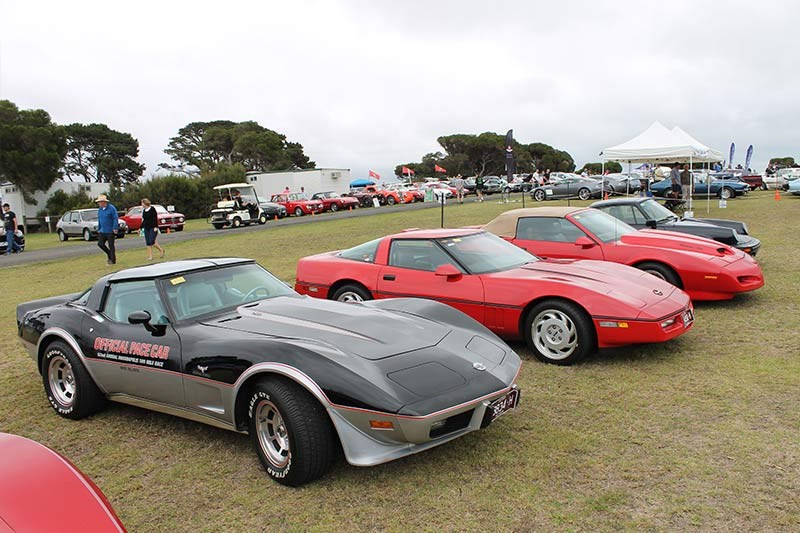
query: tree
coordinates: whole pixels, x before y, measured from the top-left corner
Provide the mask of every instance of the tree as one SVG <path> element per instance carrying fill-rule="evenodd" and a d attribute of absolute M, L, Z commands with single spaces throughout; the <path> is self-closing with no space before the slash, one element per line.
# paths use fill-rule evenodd
<path fill-rule="evenodd" d="M 0 100 L 0 180 L 6 180 L 14 184 L 20 191 L 27 202 L 35 203 L 32 197 L 33 192 L 47 190 L 60 175 L 60 170 L 66 150 L 66 141 L 63 129 L 52 122 L 48 113 L 43 110 L 19 110 L 15 104 L 7 100 Z"/>
<path fill-rule="evenodd" d="M 230 121 L 213 121 L 211 122 L 193 122 L 180 129 L 177 136 L 170 139 L 168 147 L 165 152 L 176 164 L 161 163 L 160 167 L 195 175 L 224 163 L 229 165 L 240 164 L 249 171 L 286 170 L 300 168 L 314 168 L 316 164 L 305 155 L 301 144 L 288 141 L 284 135 L 264 127 L 253 121 L 237 123 Z"/>
<path fill-rule="evenodd" d="M 611 161 L 604 164 L 599 162 L 591 163 L 587 163 L 577 172 L 581 173 L 585 171 L 590 174 L 602 174 L 604 170 L 613 173 L 618 173 L 622 172 L 622 167 L 620 163 Z"/>
<path fill-rule="evenodd" d="M 119 132 L 110 128 L 104 124 L 81 124 L 75 123 L 64 127 L 67 137 L 67 150 L 63 173 L 70 179 L 81 179 L 87 182 L 109 183 L 116 187 L 137 181 L 146 168 L 135 160 L 139 151 L 139 142 L 128 133 Z"/>
<path fill-rule="evenodd" d="M 781 168 L 786 168 L 795 167 L 796 165 L 795 161 L 793 157 L 783 157 L 779 158 L 774 158 L 770 159 L 769 163 L 770 165 L 774 164 Z"/>
<path fill-rule="evenodd" d="M 37 214 L 41 216 L 51 215 L 56 216 L 60 216 L 70 210 L 96 207 L 94 200 L 82 191 L 78 191 L 68 194 L 62 190 L 56 190 L 47 200 L 45 210 Z"/>
<path fill-rule="evenodd" d="M 548 169 L 552 171 L 571 172 L 575 170 L 575 164 L 573 159 L 568 152 L 558 150 L 544 143 L 533 143 L 526 146 L 535 167 L 540 171 Z"/>

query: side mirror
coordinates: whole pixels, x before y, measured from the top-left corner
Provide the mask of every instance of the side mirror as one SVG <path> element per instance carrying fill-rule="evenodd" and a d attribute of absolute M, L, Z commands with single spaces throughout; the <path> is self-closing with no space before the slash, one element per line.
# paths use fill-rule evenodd
<path fill-rule="evenodd" d="M 162 336 L 166 331 L 166 325 L 162 324 L 151 324 L 151 314 L 147 311 L 143 310 L 141 311 L 133 311 L 128 317 L 128 322 L 131 324 L 142 324 L 146 330 L 153 334 L 155 336 Z"/>
<path fill-rule="evenodd" d="M 462 273 L 453 265 L 449 263 L 441 265 L 435 270 L 434 275 L 439 276 L 445 277 L 449 281 L 454 281 L 462 277 Z"/>
<path fill-rule="evenodd" d="M 657 227 L 657 221 L 652 219 L 648 219 L 645 223 L 646 227 L 653 229 L 656 229 Z"/>
<path fill-rule="evenodd" d="M 582 237 L 577 238 L 574 244 L 582 248 L 590 248 L 594 246 L 595 246 L 595 242 L 585 236 L 580 236 Z"/>

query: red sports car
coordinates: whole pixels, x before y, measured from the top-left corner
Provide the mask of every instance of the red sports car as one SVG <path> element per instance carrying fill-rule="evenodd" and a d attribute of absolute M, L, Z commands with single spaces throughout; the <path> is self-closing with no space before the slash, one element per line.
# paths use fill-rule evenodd
<path fill-rule="evenodd" d="M 487 224 L 483 228 L 543 258 L 567 258 L 603 260 L 632 266 L 648 272 L 685 290 L 693 300 L 724 300 L 733 298 L 735 294 L 754 290 L 764 286 L 764 276 L 757 262 L 748 254 L 724 244 L 708 239 L 682 233 L 654 230 L 637 230 L 623 222 L 599 210 L 589 208 L 545 207 L 512 210 L 505 212 Z"/>
<path fill-rule="evenodd" d="M 315 193 L 311 198 L 311 200 L 320 200 L 323 204 L 323 210 L 335 212 L 341 210 L 346 210 L 359 207 L 360 204 L 358 200 L 352 197 L 346 196 L 342 196 L 337 193 L 332 191 Z"/>
<path fill-rule="evenodd" d="M 295 288 L 300 294 L 343 301 L 361 301 L 375 298 L 416 297 L 438 300 L 464 312 L 501 337 L 513 339 L 523 338 L 542 361 L 565 365 L 573 363 L 597 348 L 666 341 L 685 333 L 693 323 L 693 309 L 687 294 L 662 280 L 630 267 L 600 261 L 566 260 L 544 261 L 480 229 L 456 229 L 452 230 L 416 230 L 388 236 L 342 251 L 325 253 L 304 258 L 298 262 Z"/>
<path fill-rule="evenodd" d="M 154 204 L 153 206 L 156 210 L 157 218 L 160 232 L 166 232 L 167 230 L 180 231 L 184 229 L 185 216 L 181 213 L 175 212 L 170 212 L 161 205 Z M 128 209 L 125 215 L 118 217 L 125 221 L 127 225 L 129 233 L 138 231 L 142 223 L 142 216 L 143 206 L 136 206 Z"/>
<path fill-rule="evenodd" d="M 323 204 L 320 200 L 310 200 L 302 193 L 285 193 L 274 194 L 270 201 L 282 205 L 286 208 L 288 214 L 297 216 L 301 216 L 309 214 L 317 214 L 322 213 L 324 209 Z"/>
<path fill-rule="evenodd" d="M 19 436 L 0 433 L 0 532 L 44 532 L 48 531 L 69 532 L 126 532 L 124 527 L 100 489 L 84 474 L 62 456 L 39 443 Z"/>

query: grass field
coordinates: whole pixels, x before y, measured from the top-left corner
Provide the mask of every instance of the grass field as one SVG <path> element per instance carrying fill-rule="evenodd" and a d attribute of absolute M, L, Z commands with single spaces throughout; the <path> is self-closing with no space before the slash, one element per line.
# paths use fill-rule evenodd
<path fill-rule="evenodd" d="M 744 220 L 763 244 L 758 258 L 767 278 L 766 287 L 728 302 L 697 304 L 695 328 L 683 337 L 664 344 L 603 351 L 576 366 L 565 368 L 538 363 L 523 345 L 512 345 L 525 360 L 519 382 L 523 391 L 521 407 L 486 429 L 422 454 L 377 467 L 355 468 L 340 460 L 323 480 L 299 489 L 284 488 L 265 476 L 246 436 L 126 406 L 114 405 L 92 418 L 76 422 L 56 417 L 45 398 L 38 372 L 16 339 L 14 308 L 18 302 L 83 289 L 108 269 L 99 256 L 0 270 L 0 292 L 4 300 L 0 324 L 0 431 L 20 434 L 42 442 L 66 455 L 101 487 L 130 531 L 412 531 L 491 530 L 538 531 L 681 530 L 800 531 L 800 258 L 797 227 L 800 220 L 800 199 L 773 200 L 772 193 L 755 193 L 747 198 L 729 201 L 724 211 L 711 202 L 711 216 Z M 293 281 L 296 259 L 307 254 L 349 246 L 407 227 L 439 227 L 439 210 L 434 209 L 274 228 L 238 235 L 231 231 L 204 243 L 202 250 L 255 258 L 283 280 Z M 484 223 L 515 204 L 485 203 L 447 206 L 446 226 Z M 167 249 L 171 259 L 196 256 L 197 245 L 189 241 Z M 116 269 L 141 263 L 141 252 L 122 252 Z M 704 201 L 695 208 L 697 217 L 706 214 Z M 41 501 L 58 497 L 56 488 Z"/>

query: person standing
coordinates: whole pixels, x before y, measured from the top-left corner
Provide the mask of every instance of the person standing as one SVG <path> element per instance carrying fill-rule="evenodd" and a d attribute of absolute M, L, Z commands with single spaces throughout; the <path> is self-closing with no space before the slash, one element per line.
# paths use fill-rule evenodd
<path fill-rule="evenodd" d="M 165 250 L 156 242 L 159 232 L 156 209 L 151 204 L 149 198 L 142 198 L 141 203 L 143 208 L 142 215 L 142 227 L 148 254 L 148 261 L 153 261 L 153 246 L 160 252 L 159 258 L 163 258 L 165 254 Z"/>
<path fill-rule="evenodd" d="M 692 176 L 688 164 L 685 164 L 681 173 L 681 178 L 682 200 L 688 202 L 691 194 L 692 184 Z"/>
<path fill-rule="evenodd" d="M 6 254 L 9 255 L 20 252 L 21 250 L 20 246 L 15 241 L 15 236 L 17 228 L 17 220 L 16 215 L 10 208 L 10 204 L 5 203 L 2 205 L 3 213 L 3 220 L 7 243 L 7 249 Z"/>
<path fill-rule="evenodd" d="M 477 197 L 479 202 L 483 202 L 484 200 L 483 192 L 484 184 L 483 176 L 476 176 L 475 185 L 476 183 L 475 189 Z"/>
<path fill-rule="evenodd" d="M 115 238 L 119 227 L 118 213 L 114 205 L 109 202 L 106 195 L 100 194 L 96 200 L 98 207 L 98 247 L 106 253 L 108 259 L 107 264 L 112 265 L 116 264 Z"/>
<path fill-rule="evenodd" d="M 680 167 L 679 163 L 675 163 L 670 173 L 671 183 L 671 188 L 673 193 L 673 197 L 677 198 L 681 195 L 682 191 L 681 182 L 681 176 Z"/>
<path fill-rule="evenodd" d="M 453 184 L 456 188 L 457 198 L 459 203 L 463 204 L 465 195 L 464 191 L 465 187 L 465 181 L 459 173 L 454 180 Z"/>

